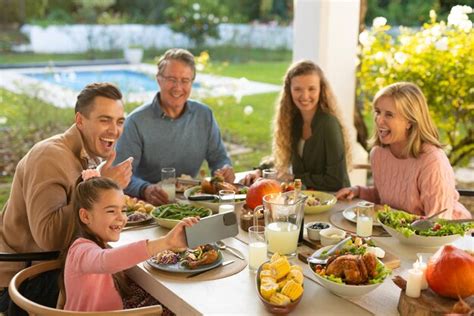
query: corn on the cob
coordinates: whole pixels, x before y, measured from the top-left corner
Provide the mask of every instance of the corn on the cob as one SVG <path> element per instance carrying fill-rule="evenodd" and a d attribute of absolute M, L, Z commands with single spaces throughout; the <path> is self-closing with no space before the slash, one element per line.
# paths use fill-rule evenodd
<path fill-rule="evenodd" d="M 302 285 L 292 280 L 289 280 L 285 285 L 281 291 L 281 294 L 283 294 L 287 296 L 293 301 L 297 300 L 302 294 L 303 293 L 303 289 Z"/>
<path fill-rule="evenodd" d="M 284 278 L 286 279 L 284 279 L 276 284 L 278 284 L 279 291 L 281 291 L 281 290 L 285 285 L 288 281 L 288 279 Z"/>
<path fill-rule="evenodd" d="M 261 270 L 270 270 L 271 268 L 271 266 L 269 262 L 267 262 L 263 264 Z"/>
<path fill-rule="evenodd" d="M 302 272 L 298 270 L 290 270 L 287 276 L 288 281 L 289 280 L 293 280 L 298 283 L 301 284 L 303 284 L 303 281 L 304 277 Z"/>
<path fill-rule="evenodd" d="M 264 283 L 277 283 L 275 278 L 271 277 L 263 277 L 262 279 L 261 277 L 261 281 L 262 285 Z"/>
<path fill-rule="evenodd" d="M 271 264 L 272 263 L 277 260 L 281 258 L 282 256 L 277 252 L 273 254 L 270 260 Z"/>
<path fill-rule="evenodd" d="M 270 297 L 270 303 L 277 305 L 283 305 L 281 306 L 287 305 L 291 302 L 289 297 L 286 296 L 280 293 L 276 293 Z"/>
<path fill-rule="evenodd" d="M 274 275 L 273 275 L 271 270 L 261 270 L 260 275 L 260 279 L 261 279 L 265 277 L 270 277 L 274 278 Z"/>
<path fill-rule="evenodd" d="M 260 292 L 263 298 L 264 298 L 267 300 L 268 300 L 275 294 L 278 289 L 278 285 L 276 283 L 272 282 L 268 283 L 261 283 L 260 288 Z"/>
<path fill-rule="evenodd" d="M 286 257 L 282 257 L 271 263 L 271 269 L 272 273 L 277 280 L 287 275 L 290 270 L 290 265 Z"/>

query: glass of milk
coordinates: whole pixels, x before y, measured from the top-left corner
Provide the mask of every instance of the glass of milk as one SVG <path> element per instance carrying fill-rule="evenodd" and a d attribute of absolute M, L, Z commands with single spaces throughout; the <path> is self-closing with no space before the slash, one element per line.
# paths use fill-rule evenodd
<path fill-rule="evenodd" d="M 265 226 L 251 226 L 248 231 L 249 237 L 249 269 L 254 272 L 258 271 L 259 266 L 268 260 L 267 257 L 267 243 L 265 237 Z"/>
<path fill-rule="evenodd" d="M 357 225 L 356 232 L 357 236 L 364 237 L 370 237 L 372 234 L 373 226 L 374 204 L 370 202 L 364 201 L 358 203 L 356 208 L 357 210 Z"/>
<path fill-rule="evenodd" d="M 161 171 L 161 188 L 167 193 L 168 197 L 168 201 L 172 202 L 173 201 L 175 200 L 176 180 L 176 175 L 175 168 L 162 168 Z"/>

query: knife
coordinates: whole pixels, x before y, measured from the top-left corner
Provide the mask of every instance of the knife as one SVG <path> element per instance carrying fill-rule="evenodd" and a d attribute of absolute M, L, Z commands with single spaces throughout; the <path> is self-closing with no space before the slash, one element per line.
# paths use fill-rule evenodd
<path fill-rule="evenodd" d="M 215 200 L 219 200 L 219 196 L 218 195 L 208 194 L 200 194 L 198 195 L 190 196 L 189 195 L 188 200 L 195 201 L 200 201 Z M 246 198 L 246 194 L 235 194 L 234 197 L 230 196 L 225 196 L 224 195 L 223 200 L 229 199 L 230 200 L 245 200 Z"/>
<path fill-rule="evenodd" d="M 211 268 L 207 270 L 197 272 L 189 274 L 186 278 L 191 278 L 200 275 L 204 273 L 220 267 L 222 267 L 233 263 L 235 261 L 233 260 L 228 260 L 230 261 L 226 261 L 221 264 Z"/>

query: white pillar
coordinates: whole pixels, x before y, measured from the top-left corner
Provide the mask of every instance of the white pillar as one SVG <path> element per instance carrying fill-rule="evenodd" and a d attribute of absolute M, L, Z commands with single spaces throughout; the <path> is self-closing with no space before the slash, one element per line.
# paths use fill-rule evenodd
<path fill-rule="evenodd" d="M 353 163 L 367 163 L 367 153 L 356 141 L 356 134 L 353 117 L 354 113 L 355 92 L 356 76 L 355 78 L 356 65 L 360 2 L 359 0 L 294 0 L 293 61 L 304 59 L 310 59 L 317 63 L 324 71 L 336 95 L 343 114 L 346 125 L 349 129 L 353 146 Z M 366 184 L 366 171 L 358 170 L 350 174 L 352 184 Z"/>

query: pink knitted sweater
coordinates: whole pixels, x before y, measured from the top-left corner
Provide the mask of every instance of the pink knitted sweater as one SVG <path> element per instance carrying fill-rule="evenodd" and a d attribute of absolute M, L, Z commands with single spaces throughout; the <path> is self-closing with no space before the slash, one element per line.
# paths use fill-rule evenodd
<path fill-rule="evenodd" d="M 72 311 L 106 311 L 119 310 L 123 309 L 122 299 L 119 293 L 115 288 L 112 274 L 124 270 L 149 258 L 146 246 L 146 241 L 144 240 L 111 249 L 103 249 L 93 242 L 87 239 L 78 238 L 71 246 L 68 252 L 65 266 L 64 277 L 66 292 L 66 303 L 64 309 Z"/>
<path fill-rule="evenodd" d="M 360 198 L 379 204 L 386 204 L 394 208 L 420 215 L 430 215 L 445 208 L 449 210 L 438 217 L 450 219 L 471 218 L 471 214 L 459 201 L 459 194 L 455 188 L 454 172 L 445 153 L 441 149 L 429 144 L 423 144 L 423 153 L 417 158 L 398 159 L 393 155 L 388 147 L 381 147 L 377 146 L 373 148 L 370 155 L 371 165 L 374 182 L 374 187 L 365 188 L 360 186 Z"/>

